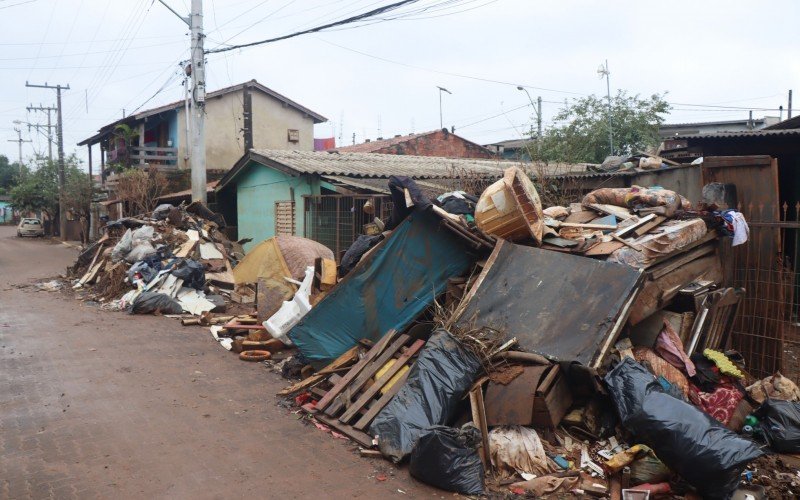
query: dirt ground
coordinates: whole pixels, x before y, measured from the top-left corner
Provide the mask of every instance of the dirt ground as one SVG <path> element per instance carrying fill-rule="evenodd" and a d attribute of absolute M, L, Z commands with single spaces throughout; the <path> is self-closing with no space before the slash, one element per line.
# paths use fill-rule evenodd
<path fill-rule="evenodd" d="M 356 447 L 297 420 L 301 418 L 276 404 L 275 393 L 286 383 L 260 363 L 245 363 L 216 344 L 205 327 L 183 327 L 174 319 L 104 311 L 59 292 L 38 291 L 31 283 L 63 273 L 78 251 L 50 240 L 16 238 L 14 227 L 0 226 L 0 380 L 4 381 L 0 394 L 0 498 L 232 498 L 246 496 L 261 498 L 301 498 L 448 497 L 452 495 L 428 488 L 383 460 L 358 457 Z"/>

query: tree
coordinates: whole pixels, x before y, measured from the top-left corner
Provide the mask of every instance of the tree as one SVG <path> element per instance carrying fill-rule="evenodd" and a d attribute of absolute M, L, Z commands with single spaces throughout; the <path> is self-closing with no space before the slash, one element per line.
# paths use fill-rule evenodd
<path fill-rule="evenodd" d="M 543 135 L 541 147 L 538 156 L 540 160 L 574 163 L 584 162 L 593 163 L 601 163 L 609 153 L 608 128 L 608 104 L 606 98 L 593 95 L 577 99 L 559 111 L 553 120 L 558 124 L 546 130 Z M 664 100 L 665 94 L 654 94 L 648 98 L 642 98 L 638 95 L 629 95 L 621 89 L 611 100 L 611 116 L 613 131 L 614 155 L 628 155 L 659 144 L 658 130 L 670 108 L 669 104 Z"/>
<path fill-rule="evenodd" d="M 157 198 L 163 194 L 167 181 L 166 176 L 156 166 L 152 166 L 147 170 L 142 170 L 134 168 L 128 169 L 119 174 L 115 190 L 119 199 L 127 202 L 129 209 L 135 213 L 140 214 L 146 213 L 152 211 L 156 206 Z"/>
<path fill-rule="evenodd" d="M 12 187 L 18 183 L 19 177 L 19 164 L 15 162 L 11 163 L 5 155 L 0 155 L 0 193 L 6 193 L 10 191 Z"/>
<path fill-rule="evenodd" d="M 131 149 L 133 146 L 134 140 L 138 138 L 139 132 L 126 124 L 118 124 L 114 130 L 114 137 L 121 140 L 124 144 L 123 155 L 120 162 L 122 167 L 127 168 L 131 168 Z"/>
<path fill-rule="evenodd" d="M 59 204 L 58 163 L 38 155 L 33 162 L 35 170 L 23 176 L 22 181 L 11 190 L 11 204 L 17 209 L 23 211 L 44 212 L 50 220 L 56 220 Z M 73 153 L 65 159 L 65 179 L 64 200 L 66 208 L 77 216 L 88 219 L 90 211 L 91 197 L 91 188 L 89 176 L 79 168 L 80 162 Z"/>

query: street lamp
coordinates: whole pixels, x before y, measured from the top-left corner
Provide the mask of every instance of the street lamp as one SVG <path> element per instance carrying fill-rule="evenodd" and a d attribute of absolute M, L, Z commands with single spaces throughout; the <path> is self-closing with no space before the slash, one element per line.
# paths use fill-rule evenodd
<path fill-rule="evenodd" d="M 452 95 L 452 92 L 440 86 L 436 86 L 439 90 L 439 95 L 440 125 L 440 129 L 444 128 L 443 127 L 442 101 L 442 92 L 445 92 L 451 95 Z"/>
<path fill-rule="evenodd" d="M 540 143 L 542 135 L 542 124 L 541 105 L 542 101 L 541 96 L 537 96 L 537 103 L 534 103 L 532 98 L 527 89 L 522 86 L 517 86 L 517 90 L 523 91 L 527 96 L 533 108 L 536 113 L 537 119 L 537 150 L 540 149 Z"/>

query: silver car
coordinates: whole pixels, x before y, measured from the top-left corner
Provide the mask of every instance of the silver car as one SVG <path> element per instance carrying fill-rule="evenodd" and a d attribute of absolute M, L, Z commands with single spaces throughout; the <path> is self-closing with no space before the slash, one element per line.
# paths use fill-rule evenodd
<path fill-rule="evenodd" d="M 19 237 L 25 236 L 44 237 L 44 229 L 41 220 L 37 218 L 23 218 L 18 226 L 17 235 Z"/>

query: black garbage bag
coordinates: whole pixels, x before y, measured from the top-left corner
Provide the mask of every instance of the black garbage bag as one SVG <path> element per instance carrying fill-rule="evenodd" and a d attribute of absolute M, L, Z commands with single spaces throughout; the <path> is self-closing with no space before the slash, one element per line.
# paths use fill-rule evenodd
<path fill-rule="evenodd" d="M 473 426 L 469 425 L 459 429 L 443 426 L 435 426 L 428 429 L 420 436 L 410 456 L 409 471 L 412 476 L 421 481 L 441 489 L 467 495 L 480 495 L 484 493 L 484 470 L 477 449 L 481 442 L 480 431 Z"/>
<path fill-rule="evenodd" d="M 181 314 L 183 310 L 182 306 L 168 295 L 162 293 L 150 292 L 143 292 L 134 299 L 128 310 L 129 314 Z"/>
<path fill-rule="evenodd" d="M 390 176 L 388 183 L 391 199 L 393 204 L 390 219 L 386 226 L 386 230 L 391 230 L 398 226 L 412 211 L 418 209 L 427 209 L 431 204 L 429 199 L 418 186 L 414 180 L 409 177 L 403 176 Z M 406 188 L 414 205 L 408 208 L 405 193 Z"/>
<path fill-rule="evenodd" d="M 370 249 L 384 239 L 384 235 L 381 234 L 372 236 L 364 235 L 359 235 L 355 242 L 347 249 L 341 261 L 339 268 L 339 275 L 342 277 L 349 273 L 358 263 L 363 255 Z"/>
<path fill-rule="evenodd" d="M 406 383 L 386 406 L 378 414 L 371 424 L 369 429 L 371 436 L 377 436 L 381 453 L 398 463 L 410 454 L 419 436 L 427 429 L 433 426 L 449 424 L 455 413 L 462 397 L 469 388 L 482 369 L 480 360 L 444 329 L 438 329 L 433 333 L 411 369 Z"/>
<path fill-rule="evenodd" d="M 458 192 L 448 193 L 437 198 L 442 208 L 449 213 L 459 215 L 474 215 L 475 207 L 479 199 L 462 191 Z"/>
<path fill-rule="evenodd" d="M 780 453 L 800 453 L 800 402 L 795 402 L 768 398 L 755 412 L 761 423 L 761 428 L 771 449 Z"/>
<path fill-rule="evenodd" d="M 172 275 L 180 279 L 184 280 L 184 286 L 193 288 L 197 290 L 202 290 L 205 285 L 205 273 L 204 266 L 200 263 L 192 259 L 183 259 L 183 261 L 177 263 L 176 267 L 171 272 Z"/>
<path fill-rule="evenodd" d="M 737 487 L 742 472 L 748 463 L 765 453 L 754 443 L 729 430 L 714 418 L 688 403 L 666 394 L 653 375 L 631 358 L 626 358 L 605 376 L 605 382 L 614 401 L 622 423 L 635 436 L 635 442 L 645 444 L 652 448 L 661 461 L 693 486 L 706 498 L 729 498 Z"/>

